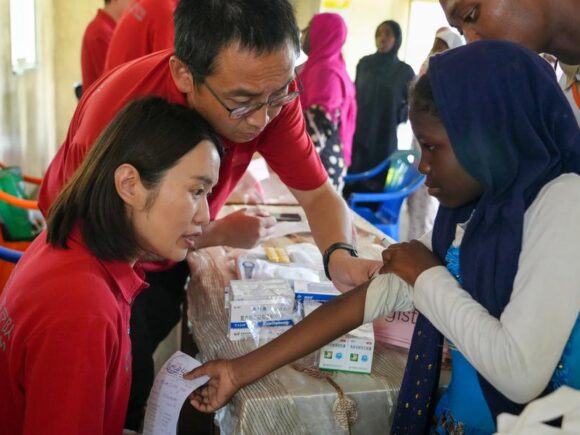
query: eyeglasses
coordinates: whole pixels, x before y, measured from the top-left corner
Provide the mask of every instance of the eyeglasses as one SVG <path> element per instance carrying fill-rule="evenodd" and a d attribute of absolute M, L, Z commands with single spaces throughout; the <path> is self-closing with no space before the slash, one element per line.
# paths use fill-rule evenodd
<path fill-rule="evenodd" d="M 231 119 L 239 119 L 246 117 L 259 110 L 264 106 L 268 106 L 268 108 L 280 108 L 286 105 L 298 97 L 303 89 L 302 83 L 299 77 L 297 75 L 295 79 L 298 87 L 297 90 L 283 96 L 270 100 L 270 101 L 248 105 L 244 105 L 233 109 L 228 107 L 221 99 L 214 90 L 210 87 L 206 81 L 202 83 L 222 106 L 227 110 Z"/>

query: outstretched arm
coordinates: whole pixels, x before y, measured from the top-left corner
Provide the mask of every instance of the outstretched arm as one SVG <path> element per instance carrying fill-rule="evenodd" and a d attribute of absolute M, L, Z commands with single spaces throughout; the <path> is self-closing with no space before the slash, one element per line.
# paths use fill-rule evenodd
<path fill-rule="evenodd" d="M 191 395 L 191 404 L 198 410 L 204 412 L 212 412 L 225 405 L 234 394 L 242 387 L 293 361 L 310 353 L 362 324 L 368 283 L 364 284 L 326 303 L 278 338 L 246 355 L 232 360 L 221 360 L 211 361 L 188 373 L 185 377 L 191 379 L 204 375 L 211 377 L 209 382 Z"/>

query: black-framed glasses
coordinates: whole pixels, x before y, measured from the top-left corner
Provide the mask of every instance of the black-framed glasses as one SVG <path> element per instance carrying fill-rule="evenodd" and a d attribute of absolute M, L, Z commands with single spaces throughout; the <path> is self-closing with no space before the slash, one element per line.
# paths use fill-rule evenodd
<path fill-rule="evenodd" d="M 208 84 L 206 81 L 202 83 L 210 92 L 214 97 L 228 112 L 231 119 L 240 119 L 250 115 L 261 109 L 265 104 L 269 108 L 280 108 L 291 102 L 298 97 L 303 89 L 302 83 L 298 75 L 295 78 L 298 88 L 297 90 L 280 97 L 275 98 L 269 101 L 260 103 L 256 103 L 248 105 L 244 105 L 233 109 L 228 107 L 217 94 Z"/>

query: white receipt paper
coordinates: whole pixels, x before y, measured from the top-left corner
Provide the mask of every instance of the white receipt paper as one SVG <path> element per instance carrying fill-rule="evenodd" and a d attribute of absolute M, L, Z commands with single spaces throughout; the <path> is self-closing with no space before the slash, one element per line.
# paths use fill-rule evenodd
<path fill-rule="evenodd" d="M 147 404 L 144 424 L 143 435 L 175 435 L 180 412 L 186 398 L 196 389 L 209 381 L 209 377 L 204 376 L 191 380 L 184 379 L 183 375 L 201 365 L 197 360 L 182 352 L 176 351 L 162 367 L 155 379 Z"/>

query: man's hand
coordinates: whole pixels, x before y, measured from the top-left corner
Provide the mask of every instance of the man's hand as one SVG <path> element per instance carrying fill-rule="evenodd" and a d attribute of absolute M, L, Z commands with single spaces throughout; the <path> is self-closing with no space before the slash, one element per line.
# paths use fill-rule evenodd
<path fill-rule="evenodd" d="M 369 280 L 378 272 L 382 265 L 382 262 L 354 257 L 344 250 L 335 250 L 331 255 L 329 261 L 329 272 L 334 286 L 342 292 L 345 292 Z"/>
<path fill-rule="evenodd" d="M 211 413 L 224 406 L 230 399 L 241 387 L 234 378 L 233 369 L 233 365 L 231 360 L 215 360 L 206 363 L 183 376 L 187 379 L 194 379 L 201 376 L 206 375 L 210 377 L 208 383 L 195 390 L 190 396 L 190 402 L 193 407 L 199 411 L 207 413 Z"/>
<path fill-rule="evenodd" d="M 196 245 L 199 247 L 203 247 L 224 245 L 239 248 L 249 249 L 254 247 L 263 240 L 271 235 L 276 221 L 270 214 L 257 210 L 249 210 L 244 208 L 212 222 L 204 228 L 204 231 Z"/>
<path fill-rule="evenodd" d="M 413 287 L 418 276 L 426 270 L 442 264 L 438 257 L 424 245 L 415 239 L 408 242 L 400 243 L 390 245 L 382 254 L 384 264 L 379 273 L 394 273 Z"/>

